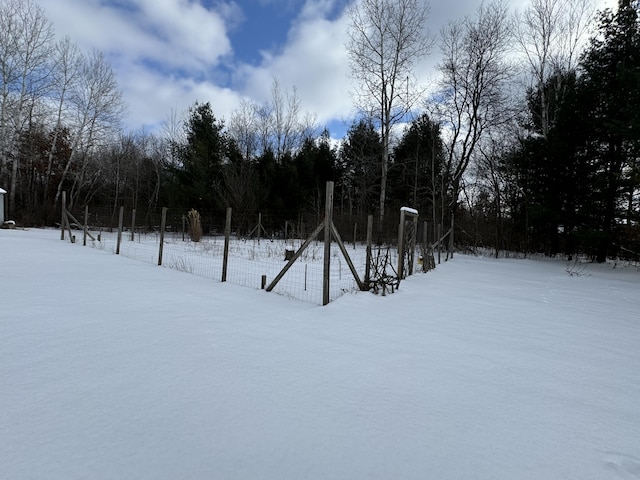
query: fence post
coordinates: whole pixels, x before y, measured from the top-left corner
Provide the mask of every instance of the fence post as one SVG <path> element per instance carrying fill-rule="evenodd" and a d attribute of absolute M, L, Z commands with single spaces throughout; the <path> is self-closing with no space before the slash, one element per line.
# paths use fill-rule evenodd
<path fill-rule="evenodd" d="M 227 270 L 229 251 L 231 224 L 232 208 L 228 207 L 226 212 L 225 233 L 224 247 L 223 256 L 222 277 L 221 281 L 224 282 L 227 280 Z"/>
<path fill-rule="evenodd" d="M 454 242 L 454 214 L 452 214 L 451 217 L 451 226 L 449 242 L 450 258 L 453 258 Z M 449 258 L 449 252 L 446 257 Z"/>
<path fill-rule="evenodd" d="M 442 263 L 441 262 L 441 247 L 442 229 L 442 225 L 440 222 L 437 226 L 438 249 L 438 264 Z"/>
<path fill-rule="evenodd" d="M 83 239 L 83 246 L 86 246 L 87 233 L 88 229 L 88 205 L 85 206 L 84 219 Z"/>
<path fill-rule="evenodd" d="M 117 241 L 116 252 L 117 256 L 120 252 L 120 247 L 122 238 L 123 220 L 124 212 L 124 208 L 125 207 L 121 206 L 119 212 L 118 230 L 117 237 Z"/>
<path fill-rule="evenodd" d="M 62 193 L 62 209 L 60 226 L 61 230 L 61 240 L 64 240 L 65 221 L 66 215 L 66 193 L 64 190 Z"/>
<path fill-rule="evenodd" d="M 401 209 L 400 221 L 398 233 L 398 267 L 397 265 L 398 283 L 404 278 L 404 256 L 405 250 L 404 239 L 405 217 L 405 211 Z"/>
<path fill-rule="evenodd" d="M 330 268 L 331 246 L 331 230 L 333 211 L 333 202 L 334 182 L 328 181 L 326 185 L 325 214 L 324 223 L 324 258 L 323 281 L 323 305 L 327 305 L 330 300 Z"/>
<path fill-rule="evenodd" d="M 136 209 L 133 209 L 132 211 L 131 226 L 131 241 L 133 242 L 135 239 L 135 229 L 136 213 Z"/>
<path fill-rule="evenodd" d="M 370 274 L 372 255 L 372 244 L 373 222 L 373 215 L 369 215 L 367 222 L 367 237 L 366 256 L 365 277 L 364 281 L 366 286 L 369 287 L 370 278 Z"/>
<path fill-rule="evenodd" d="M 163 250 L 164 238 L 164 234 L 166 227 L 166 221 L 167 207 L 163 207 L 162 210 L 161 224 L 159 244 L 159 250 L 158 265 L 161 266 L 162 264 Z"/>
<path fill-rule="evenodd" d="M 355 251 L 356 247 L 357 229 L 357 222 L 355 222 L 354 225 L 353 242 L 353 248 Z"/>

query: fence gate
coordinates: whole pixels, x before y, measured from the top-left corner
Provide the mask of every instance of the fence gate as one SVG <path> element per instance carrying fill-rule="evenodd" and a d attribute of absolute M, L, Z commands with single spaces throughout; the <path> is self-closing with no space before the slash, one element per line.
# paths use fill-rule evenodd
<path fill-rule="evenodd" d="M 398 238 L 398 281 L 400 281 L 413 273 L 417 232 L 418 211 L 409 207 L 402 207 L 401 211 Z"/>

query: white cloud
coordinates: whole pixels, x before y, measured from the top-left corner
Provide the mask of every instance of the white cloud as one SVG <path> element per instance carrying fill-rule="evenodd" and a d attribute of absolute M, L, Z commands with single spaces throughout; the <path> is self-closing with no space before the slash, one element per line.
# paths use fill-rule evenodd
<path fill-rule="evenodd" d="M 183 111 L 196 100 L 211 102 L 216 116 L 228 119 L 242 96 L 261 101 L 268 100 L 273 79 L 277 78 L 284 89 L 289 90 L 295 85 L 304 110 L 316 115 L 321 125 L 350 118 L 353 112 L 347 53 L 344 47 L 348 25 L 343 9 L 345 0 L 306 0 L 303 5 L 297 0 L 260 0 L 289 11 L 300 9 L 288 32 L 286 44 L 262 53 L 259 65 L 244 63 L 242 58 L 235 58 L 229 34 L 246 16 L 251 15 L 250 4 L 240 0 L 214 3 L 212 7 L 203 7 L 203 0 L 122 0 L 107 2 L 101 0 L 40 0 L 60 37 L 67 35 L 85 51 L 96 48 L 104 52 L 116 70 L 121 88 L 129 105 L 129 117 L 126 123 L 131 129 L 157 125 L 174 110 Z M 436 35 L 447 21 L 474 13 L 481 0 L 466 0 L 455 3 L 455 10 L 450 1 L 432 0 L 429 30 Z M 426 83 L 433 79 L 439 53 L 436 45 L 431 55 L 418 66 L 419 77 Z M 598 0 L 597 7 L 615 6 L 616 0 Z M 527 0 L 514 0 L 511 5 L 522 4 Z"/>
<path fill-rule="evenodd" d="M 334 20 L 327 20 L 324 16 L 331 10 L 332 2 L 320 2 L 308 1 L 290 30 L 288 36 L 287 45 L 278 53 L 263 52 L 263 61 L 259 66 L 241 65 L 237 71 L 236 80 L 241 86 L 244 94 L 260 101 L 268 100 L 273 79 L 277 77 L 283 88 L 290 90 L 295 86 L 304 110 L 316 115 L 321 125 L 351 115 L 351 103 L 349 95 L 348 64 L 346 51 L 344 46 L 347 27 L 347 21 L 344 15 Z"/>

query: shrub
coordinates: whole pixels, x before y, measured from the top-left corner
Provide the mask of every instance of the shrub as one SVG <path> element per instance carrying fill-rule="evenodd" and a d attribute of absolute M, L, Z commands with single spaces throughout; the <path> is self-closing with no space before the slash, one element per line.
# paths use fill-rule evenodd
<path fill-rule="evenodd" d="M 188 213 L 189 234 L 192 241 L 195 242 L 199 242 L 201 239 L 203 234 L 200 215 L 197 210 L 191 209 Z"/>

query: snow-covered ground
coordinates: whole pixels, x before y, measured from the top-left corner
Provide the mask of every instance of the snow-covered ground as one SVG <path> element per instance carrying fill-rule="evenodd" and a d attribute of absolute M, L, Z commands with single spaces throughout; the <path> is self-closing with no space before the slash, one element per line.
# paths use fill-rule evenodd
<path fill-rule="evenodd" d="M 453 479 L 631 479 L 640 477 L 640 272 L 636 269 L 589 264 L 579 275 L 570 276 L 563 261 L 495 260 L 458 255 L 432 272 L 407 278 L 397 293 L 383 297 L 367 293 L 347 294 L 324 308 L 255 289 L 229 284 L 60 241 L 58 231 L 0 231 L 0 479 Z"/>

